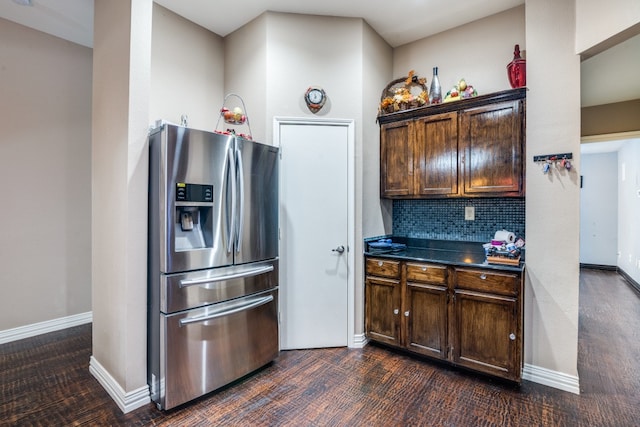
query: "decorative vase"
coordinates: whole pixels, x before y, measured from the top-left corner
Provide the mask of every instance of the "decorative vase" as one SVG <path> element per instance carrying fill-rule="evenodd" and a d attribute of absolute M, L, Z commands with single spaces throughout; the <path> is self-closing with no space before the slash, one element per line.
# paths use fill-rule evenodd
<path fill-rule="evenodd" d="M 429 104 L 438 104 L 442 102 L 442 96 L 441 87 L 438 76 L 438 67 L 433 67 L 433 76 L 428 96 L 429 96 Z"/>
<path fill-rule="evenodd" d="M 517 88 L 526 86 L 526 60 L 522 58 L 521 59 L 519 46 L 520 45 L 516 44 L 514 50 L 514 57 L 512 61 L 507 65 L 507 71 L 510 84 L 512 88 Z"/>

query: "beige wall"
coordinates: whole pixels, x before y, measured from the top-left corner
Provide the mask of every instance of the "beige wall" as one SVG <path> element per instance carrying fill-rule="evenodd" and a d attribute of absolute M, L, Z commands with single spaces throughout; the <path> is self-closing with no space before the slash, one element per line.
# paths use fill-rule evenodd
<path fill-rule="evenodd" d="M 362 222 L 362 234 L 366 237 L 371 237 L 392 233 L 392 201 L 388 199 L 380 199 L 380 151 L 379 142 L 380 132 L 379 125 L 372 119 L 377 116 L 382 90 L 393 78 L 393 49 L 366 23 L 363 29 L 363 55 L 362 74 L 363 134 L 362 144 L 360 145 L 361 151 L 355 155 L 362 158 L 362 192 L 355 197 L 362 197 L 362 212 L 357 216 Z"/>
<path fill-rule="evenodd" d="M 223 88 L 224 78 L 224 48 L 222 38 L 203 28 L 154 3 L 153 11 L 151 73 L 150 115 L 149 121 L 150 125 L 159 119 L 180 124 L 181 115 L 187 114 L 189 127 L 210 130 L 215 128 L 224 96 Z"/>
<path fill-rule="evenodd" d="M 577 364 L 579 252 L 580 90 L 580 58 L 575 53 L 575 13 L 573 2 L 558 2 L 554 0 L 528 0 L 526 4 L 527 52 L 527 150 L 527 192 L 526 215 L 527 239 L 527 264 L 525 336 L 526 363 L 560 372 L 577 377 Z M 573 168 L 571 172 L 543 174 L 539 165 L 533 163 L 533 154 L 574 153 Z M 550 102 L 549 93 L 562 93 L 563 97 L 557 97 Z M 553 33 L 547 30 L 554 27 Z"/>
<path fill-rule="evenodd" d="M 632 35 L 640 33 L 640 0 L 611 0 L 607 1 L 595 0 L 575 0 L 575 50 L 578 54 L 595 48 L 595 52 L 599 51 L 599 45 L 605 48 L 625 39 Z"/>
<path fill-rule="evenodd" d="M 91 178 L 90 174 L 92 55 L 91 49 L 0 19 L 0 127 L 2 134 L 0 145 L 0 179 L 4 184 L 0 222 L 3 226 L 0 242 L 0 331 L 91 311 Z"/>
<path fill-rule="evenodd" d="M 392 233 L 392 201 L 387 199 L 380 199 L 380 170 L 379 125 L 372 119 L 377 116 L 381 91 L 392 79 L 392 60 L 393 50 L 366 22 L 363 29 L 362 65 L 361 72 L 362 121 L 359 125 L 362 129 L 362 139 L 356 150 L 356 158 L 357 168 L 363 172 L 358 175 L 356 197 L 356 206 L 361 206 L 361 210 L 356 211 L 356 236 L 371 237 L 384 235 Z M 356 334 L 364 333 L 364 264 L 363 259 L 360 255 L 355 258 L 355 275 L 356 285 L 355 330 Z M 361 255 L 364 251 L 363 242 L 360 237 L 356 242 L 355 253 Z"/>
<path fill-rule="evenodd" d="M 349 119 L 355 120 L 356 144 L 355 151 L 356 267 L 355 274 L 356 324 L 354 330 L 357 335 L 363 333 L 363 315 L 362 237 L 365 231 L 374 235 L 384 234 L 385 221 L 390 229 L 390 209 L 381 209 L 378 191 L 378 147 L 379 131 L 375 119 L 380 90 L 391 77 L 391 49 L 362 19 L 326 17 L 268 12 L 225 38 L 225 87 L 227 91 L 241 94 L 249 111 L 254 139 L 273 144 L 273 117 L 315 117 Z M 324 108 L 316 114 L 311 113 L 304 102 L 303 94 L 310 85 L 323 86 L 329 97 Z M 362 197 L 365 191 L 376 194 L 374 198 Z"/>
<path fill-rule="evenodd" d="M 92 273 L 93 343 L 91 360 L 94 376 L 97 368 L 104 368 L 124 392 L 123 398 L 133 391 L 148 390 L 146 378 L 147 236 L 148 162 L 147 142 L 149 111 L 152 4 L 151 0 L 130 0 L 117 2 L 95 1 L 94 44 L 92 150 Z"/>
<path fill-rule="evenodd" d="M 272 123 L 274 117 L 313 117 L 355 119 L 355 152 L 361 151 L 363 141 L 363 100 L 362 96 L 363 20 L 354 18 L 336 18 L 291 14 L 267 13 L 268 30 L 267 101 L 267 122 Z M 323 109 L 314 115 L 308 109 L 303 99 L 304 92 L 311 85 L 322 86 L 328 95 L 328 99 Z M 363 298 L 361 290 L 363 278 L 354 275 L 356 287 L 354 313 L 361 312 Z M 356 159 L 355 172 L 355 194 L 362 194 L 362 172 L 361 163 Z M 356 220 L 355 241 L 358 245 L 362 239 L 361 221 Z M 354 327 L 355 334 L 363 332 L 363 319 L 356 316 Z M 355 248 L 355 264 L 359 266 L 362 262 L 362 249 Z M 356 213 L 361 211 L 361 200 L 357 200 L 355 206 Z M 268 129 L 269 140 L 272 138 L 272 125 Z M 326 28 L 331 28 L 330 32 L 325 31 Z"/>
<path fill-rule="evenodd" d="M 519 44 L 521 49 L 526 51 L 524 5 L 509 10 L 435 35 L 394 49 L 393 72 L 395 78 L 404 77 L 412 68 L 420 77 L 426 77 L 428 87 L 432 79 L 432 68 L 438 66 L 438 72 L 444 95 L 462 77 L 477 90 L 479 94 L 486 94 L 511 88 L 507 77 L 506 66 L 513 58 L 514 45 Z"/>
<path fill-rule="evenodd" d="M 224 38 L 224 82 L 225 94 L 237 94 L 228 98 L 229 108 L 240 106 L 239 96 L 244 103 L 249 124 L 236 127 L 238 132 L 246 133 L 250 129 L 254 140 L 271 144 L 271 138 L 266 137 L 271 134 L 272 118 L 268 118 L 266 113 L 267 91 L 267 30 L 266 18 L 264 14 L 251 22 Z"/>
<path fill-rule="evenodd" d="M 237 93 L 244 99 L 250 118 L 254 139 L 272 144 L 273 120 L 275 116 L 346 118 L 360 120 L 363 113 L 363 90 L 369 81 L 368 93 L 375 93 L 374 98 L 378 99 L 379 85 L 388 79 L 391 50 L 361 19 L 326 17 L 283 13 L 267 12 L 225 38 L 225 90 L 230 93 Z M 318 85 L 324 88 L 328 95 L 328 102 L 321 111 L 315 114 L 311 113 L 304 103 L 303 94 L 310 85 Z M 383 60 L 378 51 L 386 48 L 386 62 L 377 63 L 371 77 L 363 81 L 363 58 L 367 55 L 377 55 L 367 65 Z M 333 29 L 329 34 L 324 30 L 329 26 Z M 365 53 L 364 46 L 365 41 L 369 44 Z M 370 114 L 375 118 L 375 109 Z M 323 37 L 316 37 L 322 31 Z"/>
<path fill-rule="evenodd" d="M 640 99 L 636 100 L 586 107 L 581 109 L 581 136 L 589 136 L 627 132 L 636 132 L 640 131 Z"/>
<path fill-rule="evenodd" d="M 267 13 L 268 35 L 267 99 L 268 111 L 267 116 L 296 116 L 346 118 L 360 120 L 362 112 L 361 84 L 362 54 L 362 32 L 363 20 L 355 18 L 337 18 L 279 13 Z M 310 85 L 319 85 L 327 92 L 328 100 L 324 108 L 316 114 L 311 113 L 304 103 L 303 94 Z"/>
<path fill-rule="evenodd" d="M 640 24 L 638 34 L 585 60 L 584 55 L 581 53 L 581 106 L 586 107 L 640 99 L 640 81 L 637 77 L 640 70 Z"/>

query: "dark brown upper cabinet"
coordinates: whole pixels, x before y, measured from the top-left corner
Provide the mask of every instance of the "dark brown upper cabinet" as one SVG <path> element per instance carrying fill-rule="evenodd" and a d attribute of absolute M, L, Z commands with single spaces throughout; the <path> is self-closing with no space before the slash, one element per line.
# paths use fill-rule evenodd
<path fill-rule="evenodd" d="M 526 89 L 520 88 L 449 103 L 435 105 L 383 115 L 378 118 L 381 126 L 380 143 L 381 162 L 380 167 L 380 195 L 384 198 L 498 197 L 521 197 L 525 195 L 524 169 L 525 101 Z"/>

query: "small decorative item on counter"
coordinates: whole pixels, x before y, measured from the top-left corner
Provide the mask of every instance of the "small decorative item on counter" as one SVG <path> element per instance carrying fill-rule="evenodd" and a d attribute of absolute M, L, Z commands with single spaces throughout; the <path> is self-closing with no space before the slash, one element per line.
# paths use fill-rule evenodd
<path fill-rule="evenodd" d="M 515 241 L 516 237 L 515 233 L 502 229 L 504 230 L 499 230 L 495 232 L 494 236 L 493 241 L 497 241 L 509 243 L 513 243 Z"/>
<path fill-rule="evenodd" d="M 521 58 L 519 46 L 517 43 L 514 48 L 514 57 L 512 61 L 507 65 L 507 70 L 509 82 L 512 88 L 517 88 L 526 86 L 526 59 Z"/>
<path fill-rule="evenodd" d="M 445 102 L 457 101 L 458 100 L 473 97 L 478 95 L 474 87 L 466 82 L 463 77 L 446 95 L 444 101 Z"/>
<path fill-rule="evenodd" d="M 504 242 L 500 247 L 492 244 L 488 245 L 483 245 L 485 248 L 485 252 L 488 263 L 512 265 L 518 265 L 521 257 L 521 249 L 517 247 L 514 243 L 508 243 Z"/>
<path fill-rule="evenodd" d="M 438 104 L 442 102 L 442 93 L 441 86 L 439 81 L 438 72 L 438 67 L 433 67 L 433 76 L 429 92 L 429 104 Z"/>
<path fill-rule="evenodd" d="M 406 78 L 396 79 L 389 83 L 382 93 L 379 108 L 379 115 L 420 107 L 428 103 L 428 99 L 426 83 L 426 78 L 420 78 L 415 74 L 414 70 L 410 70 Z"/>
<path fill-rule="evenodd" d="M 483 245 L 488 263 L 512 265 L 518 265 L 521 257 L 521 250 L 524 246 L 524 240 L 520 238 L 516 238 L 514 233 L 504 230 L 500 230 L 495 233 L 495 235 L 491 242 Z"/>

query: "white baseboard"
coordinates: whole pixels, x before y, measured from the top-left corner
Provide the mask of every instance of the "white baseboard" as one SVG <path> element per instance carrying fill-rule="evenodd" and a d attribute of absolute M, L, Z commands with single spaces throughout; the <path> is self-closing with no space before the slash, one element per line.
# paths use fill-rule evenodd
<path fill-rule="evenodd" d="M 116 403 L 123 413 L 127 413 L 145 405 L 151 402 L 149 388 L 147 384 L 135 390 L 126 393 L 121 386 L 95 358 L 91 355 L 90 360 L 89 371 L 98 381 Z"/>
<path fill-rule="evenodd" d="M 523 379 L 558 389 L 580 395 L 579 380 L 578 376 L 572 376 L 561 372 L 555 371 L 529 364 L 525 364 L 522 374 Z"/>
<path fill-rule="evenodd" d="M 32 324 L 2 331 L 0 331 L 0 344 L 6 343 L 43 334 L 68 328 L 92 322 L 92 313 L 91 311 L 70 316 Z"/>
<path fill-rule="evenodd" d="M 367 345 L 368 341 L 365 334 L 364 333 L 362 334 L 356 334 L 354 335 L 352 344 L 349 348 L 363 348 Z"/>

